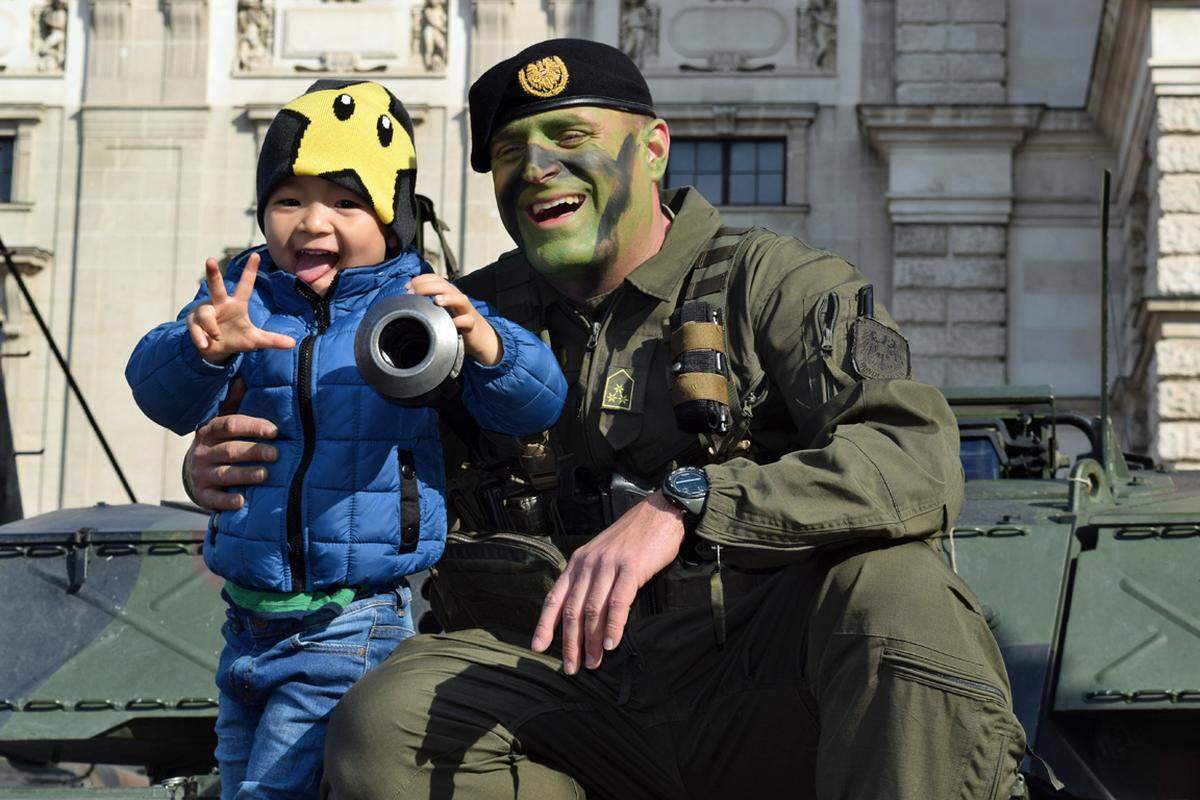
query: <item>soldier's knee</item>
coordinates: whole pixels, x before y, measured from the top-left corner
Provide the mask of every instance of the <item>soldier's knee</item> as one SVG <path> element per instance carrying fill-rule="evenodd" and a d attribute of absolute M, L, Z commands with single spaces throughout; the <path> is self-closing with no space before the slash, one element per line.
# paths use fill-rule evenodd
<path fill-rule="evenodd" d="M 925 542 L 908 542 L 897 545 L 855 552 L 835 562 L 829 569 L 818 595 L 812 631 L 822 638 L 840 634 L 898 639 L 920 643 L 935 650 L 980 663 L 993 662 L 995 645 L 976 599 L 967 586 L 947 568 L 940 555 Z"/>

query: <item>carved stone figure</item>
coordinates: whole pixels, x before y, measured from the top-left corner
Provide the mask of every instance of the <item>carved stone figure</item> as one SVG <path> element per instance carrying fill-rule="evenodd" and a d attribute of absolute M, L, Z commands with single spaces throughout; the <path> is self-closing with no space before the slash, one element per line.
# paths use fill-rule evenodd
<path fill-rule="evenodd" d="M 659 43 L 659 7 L 648 0 L 622 0 L 620 24 L 620 47 L 639 67 L 644 66 L 647 56 L 657 56 Z"/>
<path fill-rule="evenodd" d="M 33 8 L 34 24 L 32 30 L 32 48 L 36 61 L 38 72 L 62 72 L 65 62 L 66 33 L 69 14 L 65 0 L 49 0 L 43 6 Z"/>
<path fill-rule="evenodd" d="M 260 70 L 267 66 L 272 60 L 273 30 L 273 12 L 265 6 L 266 0 L 238 0 L 237 24 L 238 32 L 237 60 L 239 70 L 248 72 Z"/>
<path fill-rule="evenodd" d="M 413 9 L 411 48 L 414 55 L 420 55 L 425 69 L 430 72 L 443 70 L 447 62 L 448 38 L 448 21 L 447 0 L 425 0 L 422 5 Z"/>
<path fill-rule="evenodd" d="M 801 0 L 797 10 L 797 39 L 799 60 L 802 65 L 819 69 L 823 71 L 833 71 L 836 66 L 837 20 L 837 0 Z"/>

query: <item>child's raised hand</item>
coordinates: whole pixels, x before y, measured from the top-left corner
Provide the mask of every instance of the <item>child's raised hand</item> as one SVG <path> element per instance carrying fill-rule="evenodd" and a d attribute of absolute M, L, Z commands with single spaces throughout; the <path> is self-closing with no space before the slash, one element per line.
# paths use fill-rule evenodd
<path fill-rule="evenodd" d="M 493 366 L 500 361 L 503 351 L 500 339 L 490 324 L 478 311 L 467 296 L 453 284 L 436 274 L 428 273 L 413 277 L 407 289 L 410 293 L 431 297 L 434 303 L 449 312 L 456 328 L 462 336 L 466 355 L 485 366 Z"/>
<path fill-rule="evenodd" d="M 186 318 L 187 328 L 193 342 L 205 359 L 211 363 L 222 364 L 235 354 L 260 349 L 288 349 L 294 347 L 295 341 L 289 336 L 261 330 L 251 322 L 248 311 L 249 301 L 257 275 L 260 258 L 255 252 L 249 258 L 233 295 L 228 295 L 216 259 L 210 258 L 205 262 L 206 280 L 212 299 L 193 310 Z"/>

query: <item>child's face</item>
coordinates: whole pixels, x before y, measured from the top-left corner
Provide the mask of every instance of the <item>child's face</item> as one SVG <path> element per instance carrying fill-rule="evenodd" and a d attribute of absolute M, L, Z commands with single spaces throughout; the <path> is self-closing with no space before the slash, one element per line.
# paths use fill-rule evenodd
<path fill-rule="evenodd" d="M 329 181 L 314 176 L 295 176 L 281 183 L 269 197 L 264 215 L 264 227 L 268 251 L 277 267 L 297 276 L 319 294 L 324 295 L 338 270 L 377 264 L 386 258 L 388 234 L 370 206 L 363 198 Z"/>

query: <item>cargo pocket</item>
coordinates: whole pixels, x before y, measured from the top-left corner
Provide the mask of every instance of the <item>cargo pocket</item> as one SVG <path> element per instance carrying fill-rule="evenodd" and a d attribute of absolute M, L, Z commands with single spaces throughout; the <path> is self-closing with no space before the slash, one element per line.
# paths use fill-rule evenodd
<path fill-rule="evenodd" d="M 412 451 L 397 449 L 399 485 L 399 514 L 400 534 L 399 553 L 407 553 L 415 551 L 420 537 L 420 525 L 421 519 L 419 490 Z"/>
<path fill-rule="evenodd" d="M 930 688 L 953 698 L 962 698 L 957 702 L 943 702 L 907 709 L 911 716 L 924 718 L 924 712 L 930 713 L 925 722 L 929 730 L 956 731 L 953 742 L 947 742 L 939 760 L 947 768 L 941 775 L 930 777 L 931 796 L 977 800 L 1007 800 L 1024 750 L 1024 734 L 1010 708 L 1006 692 L 1000 687 L 959 667 L 909 652 L 885 647 L 880 660 L 880 677 L 889 676 L 897 680 Z"/>

